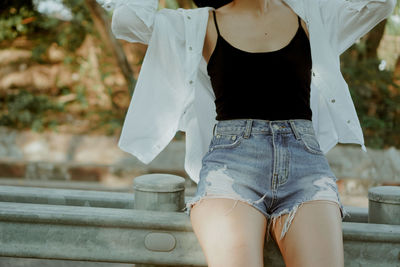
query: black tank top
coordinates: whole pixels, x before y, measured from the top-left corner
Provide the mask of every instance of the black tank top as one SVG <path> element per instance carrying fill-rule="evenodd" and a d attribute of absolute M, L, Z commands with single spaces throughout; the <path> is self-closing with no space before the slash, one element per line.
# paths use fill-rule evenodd
<path fill-rule="evenodd" d="M 311 121 L 312 113 L 310 106 L 310 91 L 312 60 L 309 40 L 298 18 L 299 26 L 295 35 L 288 45 L 276 51 L 259 53 L 243 51 L 230 45 L 220 34 L 218 27 L 214 10 L 213 9 L 214 21 L 218 36 L 215 48 L 207 65 L 207 69 L 216 98 L 215 102 L 217 115 L 215 120 L 241 119 L 245 118 L 271 120 L 306 119 Z"/>

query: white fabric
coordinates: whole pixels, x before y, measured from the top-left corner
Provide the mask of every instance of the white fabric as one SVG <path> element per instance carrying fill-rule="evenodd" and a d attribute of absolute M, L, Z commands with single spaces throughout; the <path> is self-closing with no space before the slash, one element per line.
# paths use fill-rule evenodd
<path fill-rule="evenodd" d="M 201 160 L 208 148 L 216 115 L 213 92 L 202 53 L 210 7 L 191 9 L 158 9 L 158 0 L 119 0 L 114 3 L 115 7 L 112 19 L 112 30 L 117 39 L 148 44 L 148 47 L 130 105 L 127 112 L 118 145 L 123 150 L 133 155 L 146 164 L 150 163 L 170 142 L 178 130 L 186 132 L 186 152 L 184 165 L 187 173 L 194 182 L 198 183 Z M 313 115 L 312 122 L 322 150 L 325 154 L 338 143 L 352 143 L 361 145 L 362 150 L 366 152 L 361 126 L 346 82 L 341 74 L 339 56 L 357 40 L 392 13 L 396 0 L 365 0 L 354 2 L 343 0 L 283 0 L 307 23 L 310 39 L 312 59 L 312 74 L 310 103 Z"/>

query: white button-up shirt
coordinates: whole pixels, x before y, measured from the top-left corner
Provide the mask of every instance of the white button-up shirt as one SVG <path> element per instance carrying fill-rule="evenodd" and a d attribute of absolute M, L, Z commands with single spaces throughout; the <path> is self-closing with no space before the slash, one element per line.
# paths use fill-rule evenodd
<path fill-rule="evenodd" d="M 146 164 L 152 161 L 170 142 L 178 130 L 184 131 L 186 135 L 186 150 L 184 166 L 187 173 L 194 182 L 198 183 L 202 158 L 208 150 L 216 115 L 215 97 L 202 53 L 210 7 L 191 9 L 158 9 L 158 0 L 120 0 L 115 2 L 112 20 L 112 30 L 117 39 L 148 44 L 147 50 L 133 95 L 125 119 L 118 145 L 123 150 L 133 155 Z M 326 153 L 338 143 L 352 143 L 361 145 L 362 150 L 366 152 L 362 131 L 350 93 L 348 86 L 341 73 L 339 56 L 355 42 L 393 12 L 397 0 L 364 0 L 353 2 L 346 0 L 283 0 L 306 22 L 309 33 L 312 59 L 312 74 L 310 100 L 313 126 L 322 151 Z"/>

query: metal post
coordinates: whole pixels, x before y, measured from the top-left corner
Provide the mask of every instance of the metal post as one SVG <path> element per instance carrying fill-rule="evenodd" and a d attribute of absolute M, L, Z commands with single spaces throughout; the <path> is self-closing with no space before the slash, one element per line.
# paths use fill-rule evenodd
<path fill-rule="evenodd" d="M 368 223 L 370 223 L 400 225 L 400 186 L 379 186 L 368 189 L 369 206 L 368 213 Z"/>
<path fill-rule="evenodd" d="M 176 212 L 182 211 L 185 205 L 184 192 L 185 179 L 176 175 L 164 174 L 147 174 L 134 178 L 133 184 L 134 196 L 134 209 L 145 210 Z M 175 247 L 175 237 L 169 233 L 150 233 L 145 237 L 143 246 L 152 251 L 169 251 Z M 160 267 L 168 265 L 135 264 L 135 267 Z"/>

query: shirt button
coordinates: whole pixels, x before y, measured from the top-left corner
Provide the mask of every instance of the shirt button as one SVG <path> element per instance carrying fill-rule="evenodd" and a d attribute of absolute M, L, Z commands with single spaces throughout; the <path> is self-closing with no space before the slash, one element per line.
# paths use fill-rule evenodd
<path fill-rule="evenodd" d="M 189 16 L 186 17 L 189 19 L 191 19 L 191 17 Z"/>
<path fill-rule="evenodd" d="M 334 103 L 335 103 L 335 99 L 332 99 L 331 102 Z"/>
<path fill-rule="evenodd" d="M 312 74 L 315 78 L 315 72 L 312 72 Z"/>
<path fill-rule="evenodd" d="M 191 80 L 190 79 L 189 84 L 193 84 L 193 81 Z"/>
<path fill-rule="evenodd" d="M 350 123 L 350 120 L 347 120 L 347 123 Z"/>
<path fill-rule="evenodd" d="M 189 46 L 189 50 L 192 50 L 192 48 L 193 47 Z"/>

